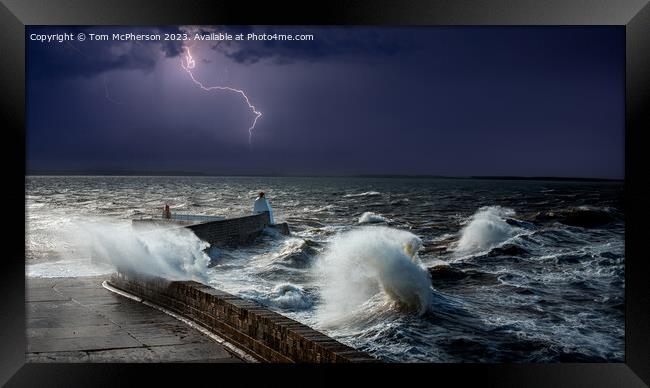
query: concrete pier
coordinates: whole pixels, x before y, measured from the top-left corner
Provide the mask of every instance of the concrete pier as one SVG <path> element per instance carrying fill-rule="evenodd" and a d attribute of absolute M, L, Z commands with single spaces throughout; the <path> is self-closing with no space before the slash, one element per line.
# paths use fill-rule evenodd
<path fill-rule="evenodd" d="M 379 362 L 375 358 L 347 346 L 302 324 L 265 308 L 255 303 L 193 281 L 176 281 L 127 272 L 121 272 L 110 276 L 67 278 L 28 278 L 26 294 L 26 362 L 259 362 L 338 363 Z"/>
<path fill-rule="evenodd" d="M 254 302 L 194 281 L 172 281 L 168 279 L 122 270 L 112 276 L 109 281 L 110 285 L 169 310 L 196 323 L 236 345 L 257 360 L 262 362 L 285 363 L 356 363 L 379 362 L 374 357 L 345 345 L 303 324 L 268 309 Z"/>
<path fill-rule="evenodd" d="M 43 279 L 39 278 L 28 278 L 26 293 L 26 333 L 27 341 L 26 362 L 243 362 L 239 356 L 208 336 L 167 314 L 154 308 L 111 292 L 103 287 L 102 283 L 107 277 L 96 277 Z"/>
<path fill-rule="evenodd" d="M 258 214 L 214 220 L 196 220 L 192 221 L 184 218 L 178 219 L 173 218 L 167 219 L 162 218 L 140 219 L 134 219 L 133 224 L 137 226 L 155 225 L 159 226 L 175 228 L 183 227 L 192 230 L 197 237 L 207 242 L 212 246 L 221 247 L 233 247 L 247 245 L 251 243 L 264 232 L 265 229 L 274 230 L 278 233 L 286 235 L 290 234 L 288 223 L 270 224 L 270 217 L 268 212 Z"/>
<path fill-rule="evenodd" d="M 112 276 L 69 278 L 28 278 L 26 296 L 27 362 L 239 362 L 243 361 L 321 363 L 378 362 L 375 358 L 347 346 L 315 330 L 255 303 L 199 283 L 190 281 L 176 281 L 134 273 L 123 269 Z M 241 217 L 196 223 L 178 222 L 172 219 L 162 223 L 168 227 L 189 228 L 200 238 L 214 246 L 235 246 L 249 244 L 267 229 L 274 229 L 277 233 L 290 234 L 287 223 L 271 225 L 268 212 Z M 160 224 L 161 219 L 133 220 L 135 225 Z"/>

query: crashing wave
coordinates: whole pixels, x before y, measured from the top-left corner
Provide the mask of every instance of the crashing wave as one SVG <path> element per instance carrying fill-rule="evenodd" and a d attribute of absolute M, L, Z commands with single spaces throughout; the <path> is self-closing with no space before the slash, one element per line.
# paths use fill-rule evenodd
<path fill-rule="evenodd" d="M 306 292 L 299 286 L 289 283 L 283 283 L 276 285 L 270 292 L 263 292 L 252 290 L 242 292 L 243 295 L 251 299 L 255 300 L 264 305 L 273 308 L 292 311 L 310 309 L 313 304 Z"/>
<path fill-rule="evenodd" d="M 379 294 L 398 307 L 423 314 L 429 308 L 432 290 L 428 272 L 421 266 L 417 253 L 422 244 L 421 240 L 410 232 L 383 227 L 365 227 L 342 234 L 333 241 L 328 250 L 319 261 L 318 270 L 323 282 L 321 293 L 322 299 L 321 314 L 325 322 L 331 322 L 352 317 L 362 310 L 364 303 L 376 298 Z"/>
<path fill-rule="evenodd" d="M 155 276 L 160 276 L 175 280 L 196 280 L 202 282 L 207 282 L 206 270 L 210 262 L 210 258 L 204 251 L 210 245 L 201 240 L 189 229 L 146 226 L 134 227 L 130 222 L 118 221 L 106 218 L 80 218 L 59 232 L 60 242 L 60 257 L 71 262 L 77 261 L 82 265 L 86 261 L 97 266 L 109 265 L 118 269 L 125 269 Z"/>
<path fill-rule="evenodd" d="M 494 247 L 514 236 L 517 232 L 518 228 L 508 223 L 506 218 L 514 215 L 514 210 L 497 206 L 489 206 L 487 207 L 481 207 L 469 220 L 466 226 L 462 229 L 460 238 L 455 248 L 455 252 L 466 253 L 470 253 L 484 251 Z"/>
<path fill-rule="evenodd" d="M 359 224 L 374 223 L 381 223 L 388 222 L 388 219 L 380 215 L 373 212 L 364 212 L 360 217 L 358 221 Z"/>
<path fill-rule="evenodd" d="M 276 261 L 288 266 L 300 268 L 306 267 L 310 265 L 313 257 L 315 257 L 318 253 L 316 248 L 319 244 L 311 240 L 307 240 L 299 238 L 295 238 L 286 240 L 276 256 Z"/>

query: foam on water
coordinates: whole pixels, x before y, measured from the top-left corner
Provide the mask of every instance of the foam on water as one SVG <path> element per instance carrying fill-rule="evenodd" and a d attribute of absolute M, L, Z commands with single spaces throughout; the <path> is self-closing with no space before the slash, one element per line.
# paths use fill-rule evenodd
<path fill-rule="evenodd" d="M 388 221 L 389 220 L 380 215 L 373 212 L 364 212 L 360 217 L 358 221 L 359 224 L 370 223 L 383 223 Z"/>
<path fill-rule="evenodd" d="M 28 273 L 33 273 L 43 277 L 71 276 L 70 272 L 60 270 L 62 262 L 69 266 L 77 266 L 80 271 L 74 271 L 74 276 L 94 275 L 98 271 L 106 273 L 107 268 L 126 268 L 147 274 L 167 277 L 174 280 L 189 279 L 207 282 L 206 269 L 210 259 L 203 250 L 210 245 L 194 235 L 190 230 L 183 228 L 172 229 L 161 227 L 134 227 L 130 221 L 98 217 L 76 217 L 63 228 L 52 232 L 56 237 L 57 244 L 54 249 L 62 260 L 48 265 L 36 263 L 34 268 L 28 268 Z M 81 271 L 85 267 L 87 271 Z"/>
<path fill-rule="evenodd" d="M 331 205 L 327 205 L 319 207 L 307 207 L 303 208 L 303 211 L 307 213 L 313 213 L 330 212 L 335 210 L 336 208 L 335 206 L 330 204 Z"/>
<path fill-rule="evenodd" d="M 380 196 L 381 194 L 380 192 L 374 191 L 367 191 L 369 192 L 365 192 L 353 194 L 347 194 L 343 196 L 346 198 L 365 197 Z"/>
<path fill-rule="evenodd" d="M 269 293 L 254 296 L 252 297 L 263 304 L 271 307 L 275 307 L 286 310 L 302 310 L 311 308 L 312 304 L 311 300 L 302 288 L 296 285 L 289 283 L 282 283 L 275 286 Z"/>
<path fill-rule="evenodd" d="M 203 271 L 211 286 L 263 304 L 276 311 L 385 360 L 437 362 L 592 362 L 623 361 L 624 344 L 624 225 L 621 185 L 604 184 L 407 179 L 337 179 L 224 177 L 27 177 L 27 276 L 84 276 L 112 272 L 115 265 L 142 265 L 142 271 L 171 272 L 170 277 L 200 280 Z M 213 250 L 213 267 L 203 268 L 203 245 L 192 236 L 171 235 L 164 231 L 133 230 L 130 219 L 159 213 L 163 203 L 182 207 L 178 210 L 204 213 L 195 204 L 205 206 L 205 215 L 248 215 L 258 189 L 267 192 L 279 216 L 290 223 L 292 237 L 266 232 L 251 246 Z M 612 222 L 576 227 L 557 222 L 593 207 L 603 210 L 613 206 Z M 390 221 L 391 226 L 358 224 L 359 216 L 369 211 Z M 420 259 L 429 266 L 447 265 L 449 270 L 434 274 L 432 284 L 416 253 L 421 242 Z"/>
<path fill-rule="evenodd" d="M 460 253 L 470 253 L 484 251 L 494 247 L 512 237 L 516 234 L 518 229 L 512 226 L 506 222 L 505 218 L 515 215 L 512 209 L 497 206 L 481 207 L 469 220 L 467 224 L 461 231 L 461 236 L 454 250 Z"/>
<path fill-rule="evenodd" d="M 357 313 L 360 307 L 378 293 L 398 306 L 423 314 L 429 307 L 431 296 L 431 286 L 427 271 L 420 264 L 416 253 L 422 243 L 418 237 L 408 232 L 384 227 L 366 227 L 343 234 L 334 239 L 325 254 L 320 258 L 316 269 L 322 279 L 320 315 L 326 324 L 344 320 Z"/>

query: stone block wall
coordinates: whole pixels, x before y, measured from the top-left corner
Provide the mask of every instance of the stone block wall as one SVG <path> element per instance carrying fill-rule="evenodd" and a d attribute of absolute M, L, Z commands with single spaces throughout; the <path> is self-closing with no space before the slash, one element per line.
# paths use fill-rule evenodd
<path fill-rule="evenodd" d="M 193 281 L 175 281 L 133 273 L 121 272 L 114 275 L 110 280 L 111 285 L 175 312 L 199 324 L 231 342 L 249 353 L 260 361 L 273 362 L 325 363 L 378 362 L 375 358 L 338 342 L 307 326 L 269 310 L 253 302 Z"/>
<path fill-rule="evenodd" d="M 257 214 L 233 218 L 198 223 L 190 221 L 185 221 L 158 219 L 145 219 L 141 220 L 135 219 L 132 221 L 134 226 L 141 226 L 154 225 L 173 228 L 178 227 L 184 227 L 190 229 L 201 239 L 207 242 L 212 246 L 221 247 L 233 247 L 250 244 L 258 237 L 262 234 L 266 227 L 276 231 L 281 234 L 287 235 L 291 234 L 287 223 L 274 224 L 270 224 L 270 218 L 268 212 Z"/>
<path fill-rule="evenodd" d="M 241 217 L 208 222 L 187 226 L 190 229 L 201 239 L 209 243 L 213 246 L 233 246 L 249 244 L 258 237 L 269 224 L 270 220 L 269 213 L 263 213 Z"/>

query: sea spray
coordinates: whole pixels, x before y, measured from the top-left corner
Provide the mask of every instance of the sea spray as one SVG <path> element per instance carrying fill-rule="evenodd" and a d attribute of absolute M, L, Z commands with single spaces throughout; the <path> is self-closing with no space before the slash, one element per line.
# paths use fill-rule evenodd
<path fill-rule="evenodd" d="M 353 194 L 347 194 L 342 197 L 346 198 L 367 197 L 372 197 L 379 196 L 382 194 L 380 192 L 372 191 L 367 191 L 369 192 L 365 192 Z"/>
<path fill-rule="evenodd" d="M 472 253 L 489 249 L 501 243 L 514 236 L 517 232 L 517 228 L 510 225 L 506 222 L 505 218 L 514 215 L 514 210 L 497 206 L 480 207 L 477 212 L 473 214 L 466 226 L 461 231 L 461 236 L 454 250 L 461 253 Z"/>
<path fill-rule="evenodd" d="M 314 242 L 300 238 L 285 238 L 278 252 L 273 257 L 273 262 L 296 268 L 304 268 L 310 265 L 314 257 L 318 254 L 318 250 L 313 247 L 319 244 Z"/>
<path fill-rule="evenodd" d="M 278 308 L 285 311 L 296 311 L 308 309 L 312 307 L 312 302 L 309 296 L 302 287 L 289 283 L 282 283 L 275 286 L 270 290 L 266 291 L 256 290 L 246 290 L 241 293 L 246 297 L 255 300 L 264 305 L 273 308 Z"/>
<path fill-rule="evenodd" d="M 374 223 L 383 223 L 388 222 L 388 219 L 387 219 L 381 215 L 377 214 L 373 212 L 364 212 L 360 217 L 358 221 L 359 224 Z"/>
<path fill-rule="evenodd" d="M 573 227 L 557 222 L 558 218 L 538 219 L 535 215 L 568 211 L 585 204 L 598 207 L 615 206 L 623 213 L 623 186 L 615 183 L 556 182 L 476 181 L 378 179 L 373 187 L 368 179 L 339 179 L 269 178 L 265 182 L 233 177 L 26 177 L 26 238 L 31 255 L 26 258 L 27 267 L 56 262 L 62 276 L 89 275 L 79 261 L 65 261 L 51 250 L 58 239 L 47 231 L 65 229 L 72 214 L 123 218 L 123 222 L 155 211 L 157 216 L 165 202 L 209 205 L 211 214 L 249 214 L 251 201 L 257 193 L 250 186 L 273 188 L 275 200 L 290 224 L 293 236 L 320 243 L 314 248 L 326 250 L 335 236 L 359 227 L 357 221 L 362 212 L 373 211 L 413 226 L 426 245 L 418 254 L 427 267 L 435 265 L 434 258 L 453 264 L 455 257 L 472 257 L 466 262 L 452 265 L 469 276 L 434 283 L 430 312 L 421 316 L 399 310 L 381 289 L 355 310 L 358 314 L 336 326 L 325 326 L 321 313 L 323 284 L 313 267 L 324 257 L 318 253 L 300 268 L 278 256 L 285 247 L 285 239 L 261 238 L 250 246 L 223 251 L 217 266 L 207 270 L 212 286 L 243 297 L 269 298 L 269 308 L 386 361 L 453 362 L 556 362 L 564 360 L 621 362 L 624 358 L 625 219 L 593 228 Z M 515 215 L 504 220 L 517 229 L 514 236 L 483 252 L 460 254 L 452 250 L 479 207 L 476 202 L 514 208 L 535 225 L 533 231 Z M 511 260 L 512 254 L 486 255 L 491 249 L 517 245 L 529 252 L 529 259 Z M 300 288 L 313 307 L 302 309 L 300 298 L 289 304 L 285 303 L 294 293 L 286 282 Z M 346 193 L 359 193 L 370 190 L 381 191 L 382 196 L 343 198 Z M 545 303 L 566 300 L 568 296 L 585 298 L 571 303 Z M 325 205 L 334 207 L 331 211 L 313 212 Z M 458 227 L 458 214 L 463 214 L 465 222 Z M 409 205 L 393 205 L 410 199 Z M 546 189 L 555 189 L 554 193 L 540 193 Z M 517 287 L 504 286 L 503 280 Z"/>
<path fill-rule="evenodd" d="M 422 243 L 418 237 L 408 232 L 381 226 L 379 227 L 366 227 L 345 233 L 336 238 L 319 261 L 316 269 L 322 282 L 321 293 L 322 302 L 320 312 L 325 324 L 334 324 L 338 321 L 347 319 L 358 313 L 367 313 L 363 308 L 364 303 L 377 298 L 377 294 L 383 295 L 383 299 L 404 308 L 423 314 L 429 307 L 431 296 L 431 286 L 428 273 L 420 264 L 417 252 Z"/>
<path fill-rule="evenodd" d="M 190 230 L 183 228 L 170 228 L 149 226 L 135 227 L 128 221 L 103 218 L 81 218 L 60 232 L 62 243 L 60 247 L 60 256 L 68 260 L 90 261 L 101 264 L 109 264 L 118 269 L 126 269 L 146 274 L 164 277 L 175 280 L 184 280 L 188 279 L 207 282 L 206 269 L 210 259 L 204 251 L 209 245 L 194 235 Z"/>

